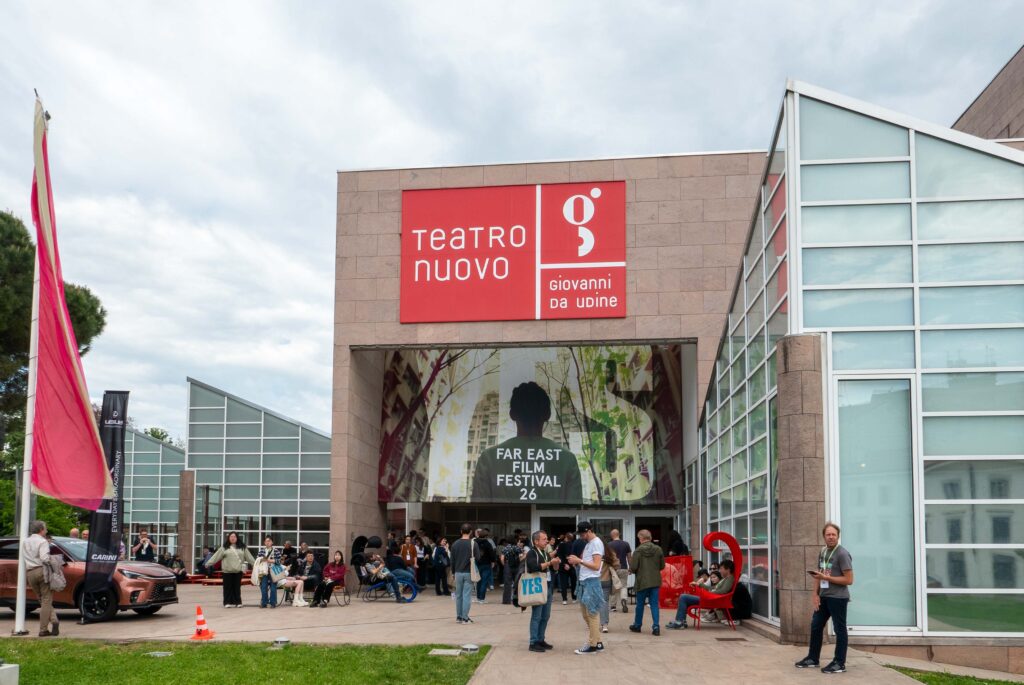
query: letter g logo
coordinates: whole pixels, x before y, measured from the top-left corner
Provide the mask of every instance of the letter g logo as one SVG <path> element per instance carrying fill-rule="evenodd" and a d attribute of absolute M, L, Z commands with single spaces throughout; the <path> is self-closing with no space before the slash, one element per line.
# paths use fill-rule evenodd
<path fill-rule="evenodd" d="M 567 222 L 577 227 L 581 243 L 578 248 L 578 256 L 583 257 L 591 252 L 595 243 L 595 237 L 585 224 L 593 218 L 595 213 L 595 205 L 591 198 L 598 199 L 601 195 L 601 190 L 597 188 L 592 188 L 589 195 L 574 195 L 568 198 L 563 205 L 563 216 Z"/>

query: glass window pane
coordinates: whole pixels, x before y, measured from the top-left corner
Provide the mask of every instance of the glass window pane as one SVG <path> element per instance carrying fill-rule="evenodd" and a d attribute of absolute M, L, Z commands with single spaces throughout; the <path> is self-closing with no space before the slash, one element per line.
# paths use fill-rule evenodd
<path fill-rule="evenodd" d="M 766 287 L 767 307 L 769 311 L 785 296 L 787 291 L 788 275 L 786 262 L 784 260 L 780 267 L 770 279 Z"/>
<path fill-rule="evenodd" d="M 301 457 L 301 464 L 303 468 L 330 468 L 330 454 L 303 454 Z"/>
<path fill-rule="evenodd" d="M 258 499 L 260 495 L 258 486 L 252 485 L 226 485 L 224 489 L 225 497 L 229 499 Z"/>
<path fill-rule="evenodd" d="M 263 464 L 264 468 L 298 468 L 298 454 L 269 454 L 263 456 Z"/>
<path fill-rule="evenodd" d="M 773 268 L 784 258 L 787 248 L 787 223 L 784 219 L 771 237 L 768 245 L 766 248 L 766 273 L 771 273 Z"/>
<path fill-rule="evenodd" d="M 953 500 L 968 499 L 1024 499 L 1024 460 L 966 460 L 924 461 L 925 485 L 925 499 Z"/>
<path fill-rule="evenodd" d="M 329 453 L 331 450 L 331 441 L 329 437 L 322 436 L 302 428 L 301 435 L 301 450 L 304 452 L 324 452 Z"/>
<path fill-rule="evenodd" d="M 1024 280 L 1024 243 L 989 243 L 985 244 L 950 245 L 923 245 L 919 247 L 919 280 L 924 283 L 935 282 L 1012 280 Z"/>
<path fill-rule="evenodd" d="M 980 594 L 961 595 L 943 594 L 928 595 L 928 623 L 930 631 L 951 631 L 1022 632 L 1022 624 L 1020 618 L 1024 613 L 1024 594 L 1015 595 L 997 594 L 990 595 Z"/>
<path fill-rule="evenodd" d="M 947 549 L 929 549 L 926 553 L 927 571 L 931 587 L 942 588 L 995 589 L 1016 588 L 1016 579 L 1021 571 L 1022 559 L 1012 550 L 972 549 L 951 550 Z M 945 597 L 965 597 L 968 595 L 934 594 L 930 598 Z M 1018 624 L 1015 629 L 1020 631 L 1024 630 L 1018 617 Z M 1000 595 L 1012 601 L 1014 595 Z M 930 629 L 935 630 L 934 618 Z M 976 597 L 987 597 L 987 595 L 972 595 Z M 1022 604 L 1019 610 L 1024 610 Z"/>
<path fill-rule="evenodd" d="M 748 502 L 747 495 L 748 487 L 745 482 L 733 488 L 732 495 L 735 514 L 740 514 L 748 512 Z"/>
<path fill-rule="evenodd" d="M 319 499 L 330 500 L 330 485 L 305 485 L 300 488 L 301 494 L 302 500 Z"/>
<path fill-rule="evenodd" d="M 766 405 L 762 403 L 753 408 L 749 416 L 750 439 L 755 439 L 765 434 L 767 429 L 766 426 Z"/>
<path fill-rule="evenodd" d="M 256 469 L 260 468 L 260 454 L 228 454 L 225 459 L 225 466 L 228 468 L 252 468 Z"/>
<path fill-rule="evenodd" d="M 913 456 L 911 432 L 910 380 L 840 380 L 838 395 L 838 434 L 841 519 L 843 523 L 843 545 L 858 552 L 857 583 L 874 588 L 873 593 L 859 595 L 856 602 L 850 603 L 848 620 L 851 625 L 909 626 L 916 625 L 913 501 Z"/>
<path fill-rule="evenodd" d="M 921 332 L 921 345 L 922 367 L 927 368 L 961 368 L 986 367 L 1024 366 L 1024 329 L 975 329 L 971 330 L 925 331 Z"/>
<path fill-rule="evenodd" d="M 331 503 L 328 501 L 303 501 L 300 505 L 300 513 L 303 515 L 329 515 Z"/>
<path fill-rule="evenodd" d="M 262 411 L 247 404 L 228 398 L 227 401 L 227 421 L 252 422 L 260 422 L 262 419 Z"/>
<path fill-rule="evenodd" d="M 802 96 L 800 100 L 800 155 L 803 160 L 834 159 L 909 156 L 909 138 L 907 129 L 886 122 Z"/>
<path fill-rule="evenodd" d="M 1024 526 L 1019 524 L 1024 517 L 1024 504 L 984 504 L 951 503 L 926 505 L 926 544 L 1024 544 Z"/>
<path fill-rule="evenodd" d="M 764 322 L 765 313 L 764 312 L 764 297 L 758 296 L 747 315 L 747 330 L 752 332 L 758 330 Z"/>
<path fill-rule="evenodd" d="M 754 298 L 758 295 L 764 282 L 763 276 L 764 276 L 762 261 L 759 259 L 747 276 L 745 282 L 746 302 L 753 302 Z"/>
<path fill-rule="evenodd" d="M 224 450 L 224 441 L 221 439 L 189 439 L 189 450 L 190 454 L 201 453 L 222 453 Z M 139 455 L 136 455 L 136 463 L 141 461 Z"/>
<path fill-rule="evenodd" d="M 770 319 L 767 326 L 768 334 L 768 349 L 769 355 L 772 355 L 779 339 L 788 334 L 788 315 L 785 306 L 781 306 Z"/>
<path fill-rule="evenodd" d="M 299 440 L 295 438 L 263 438 L 263 452 L 295 452 L 299 450 Z"/>
<path fill-rule="evenodd" d="M 298 503 L 295 499 L 286 501 L 264 501 L 262 504 L 262 513 L 265 515 L 286 515 L 295 516 L 298 508 Z M 311 511 L 303 513 L 318 514 L 325 512 L 315 512 Z M 328 514 L 329 512 L 329 503 L 323 503 L 327 504 Z"/>
<path fill-rule="evenodd" d="M 922 381 L 923 411 L 951 411 L 1024 410 L 1024 372 L 995 373 L 923 374 Z"/>
<path fill-rule="evenodd" d="M 755 510 L 767 507 L 767 475 L 763 475 L 750 480 L 750 509 Z M 766 540 L 759 540 L 763 544 Z"/>
<path fill-rule="evenodd" d="M 804 166 L 801 171 L 802 202 L 819 201 L 868 200 L 897 199 L 909 198 L 909 167 L 908 163 L 872 163 Z"/>
<path fill-rule="evenodd" d="M 747 369 L 755 368 L 765 357 L 765 329 L 761 328 L 754 336 L 746 348 L 747 360 Z"/>
<path fill-rule="evenodd" d="M 226 451 L 230 453 L 252 453 L 260 451 L 260 439 L 233 438 L 226 440 Z"/>
<path fill-rule="evenodd" d="M 774 229 L 776 224 L 779 220 L 786 208 L 786 185 L 785 178 L 783 178 L 769 200 L 762 219 L 761 220 L 764 226 L 764 230 L 770 232 Z"/>
<path fill-rule="evenodd" d="M 976 287 L 926 288 L 920 289 L 920 315 L 922 324 L 963 324 L 986 323 L 1009 323 L 1024 322 L 1024 286 L 980 286 Z"/>
<path fill-rule="evenodd" d="M 801 231 L 803 244 L 808 245 L 827 243 L 903 241 L 911 239 L 911 213 L 909 204 L 890 204 L 888 205 L 867 205 L 807 207 L 802 210 L 801 219 Z"/>
<path fill-rule="evenodd" d="M 268 414 L 264 414 L 264 437 L 299 437 L 299 426 L 293 423 L 289 422 Z"/>
<path fill-rule="evenodd" d="M 258 423 L 234 423 L 232 424 L 227 424 L 227 437 L 261 437 L 262 425 Z"/>
<path fill-rule="evenodd" d="M 214 407 L 224 407 L 225 397 L 222 395 L 195 384 L 190 384 L 190 407 L 205 407 L 209 408 Z"/>
<path fill-rule="evenodd" d="M 209 468 L 222 468 L 224 463 L 224 459 L 223 455 L 194 454 L 189 456 L 190 462 L 190 468 L 196 469 Z M 142 467 L 136 465 L 134 473 L 139 473 Z M 155 469 L 158 467 L 150 467 Z"/>
<path fill-rule="evenodd" d="M 258 484 L 260 481 L 260 471 L 256 470 L 229 470 L 224 472 L 224 479 L 225 483 L 244 484 Z"/>
<path fill-rule="evenodd" d="M 292 470 L 265 470 L 262 474 L 264 484 L 293 484 L 298 483 L 298 471 Z"/>
<path fill-rule="evenodd" d="M 1024 200 L 996 200 L 992 201 L 978 201 L 919 203 L 918 208 L 918 239 L 923 240 L 946 239 L 962 239 L 966 237 L 973 239 L 1024 239 Z"/>
<path fill-rule="evenodd" d="M 917 182 L 917 192 L 920 197 L 958 197 L 1024 194 L 1024 165 L 1019 164 L 918 133 L 915 138 L 915 147 Z"/>
<path fill-rule="evenodd" d="M 751 447 L 750 462 L 750 473 L 755 474 L 767 470 L 767 463 L 768 449 L 766 440 L 760 440 Z"/>
<path fill-rule="evenodd" d="M 965 417 L 927 417 L 923 418 L 924 440 L 924 455 L 929 456 L 968 455 L 1009 455 L 1024 454 L 1024 416 L 969 416 Z"/>
<path fill-rule="evenodd" d="M 912 331 L 893 331 L 891 332 L 856 332 L 834 333 L 832 339 L 833 368 L 837 370 L 860 369 L 906 369 L 915 367 L 914 335 Z"/>
<path fill-rule="evenodd" d="M 911 247 L 849 247 L 847 248 L 803 248 L 803 279 L 805 285 L 820 285 L 870 283 L 908 283 L 912 281 Z"/>
<path fill-rule="evenodd" d="M 808 327 L 876 326 L 913 324 L 913 291 L 909 289 L 872 289 L 867 290 L 817 291 L 804 291 L 804 324 Z"/>
<path fill-rule="evenodd" d="M 190 409 L 190 421 L 195 422 L 223 422 L 224 418 L 224 409 Z"/>
<path fill-rule="evenodd" d="M 200 438 L 220 438 L 224 437 L 224 424 L 220 423 L 216 424 L 194 424 L 189 427 L 189 436 Z"/>
<path fill-rule="evenodd" d="M 251 515 L 259 515 L 260 503 L 258 500 L 250 501 L 225 501 L 223 505 L 224 516 Z"/>
<path fill-rule="evenodd" d="M 262 488 L 262 497 L 265 499 L 294 499 L 298 497 L 298 487 L 293 485 L 264 485 Z"/>
<path fill-rule="evenodd" d="M 766 367 L 762 365 L 751 377 L 749 388 L 751 402 L 757 402 L 766 395 L 766 384 L 765 380 L 766 372 Z"/>
<path fill-rule="evenodd" d="M 304 470 L 300 472 L 301 483 L 306 484 L 330 484 L 330 470 L 323 469 L 321 470 Z"/>

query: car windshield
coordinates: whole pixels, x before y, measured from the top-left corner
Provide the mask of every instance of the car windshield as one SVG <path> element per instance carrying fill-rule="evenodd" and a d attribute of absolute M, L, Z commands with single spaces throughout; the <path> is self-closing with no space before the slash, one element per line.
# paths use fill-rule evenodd
<path fill-rule="evenodd" d="M 76 538 L 60 537 L 55 536 L 53 540 L 63 550 L 75 561 L 85 561 L 87 552 L 88 541 Z"/>

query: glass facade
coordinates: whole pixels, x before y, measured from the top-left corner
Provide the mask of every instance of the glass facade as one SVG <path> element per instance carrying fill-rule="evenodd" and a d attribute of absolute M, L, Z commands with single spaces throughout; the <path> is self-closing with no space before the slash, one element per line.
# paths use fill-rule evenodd
<path fill-rule="evenodd" d="M 715 371 L 703 409 L 701 443 L 707 478 L 702 496 L 707 529 L 732 531 L 751 558 L 747 572 L 757 616 L 777 620 L 777 548 L 774 499 L 775 342 L 785 333 L 820 334 L 827 357 L 824 374 L 827 515 L 843 525 L 843 541 L 854 553 L 857 583 L 849 618 L 854 631 L 948 635 L 1021 633 L 1020 606 L 1024 599 L 1024 309 L 1024 168 L 1018 152 L 936 127 L 921 125 L 810 87 L 798 86 L 787 93 Z M 771 601 L 758 601 L 763 586 Z"/>
<path fill-rule="evenodd" d="M 128 540 L 136 538 L 140 530 L 146 530 L 161 552 L 175 553 L 178 549 L 179 484 L 181 471 L 185 468 L 185 454 L 184 450 L 129 428 L 125 432 L 125 476 L 123 492 L 124 502 L 124 529 L 129 537 L 125 542 L 126 547 L 130 548 Z"/>
<path fill-rule="evenodd" d="M 196 520 L 194 544 L 197 553 L 201 552 L 204 511 L 207 525 L 206 546 L 211 544 L 227 531 L 240 531 L 248 545 L 257 545 L 264 535 L 271 535 L 278 546 L 290 539 L 296 547 L 303 541 L 319 552 L 327 553 L 330 506 L 330 440 L 329 435 L 190 378 L 188 384 L 189 413 L 187 463 L 196 473 Z"/>

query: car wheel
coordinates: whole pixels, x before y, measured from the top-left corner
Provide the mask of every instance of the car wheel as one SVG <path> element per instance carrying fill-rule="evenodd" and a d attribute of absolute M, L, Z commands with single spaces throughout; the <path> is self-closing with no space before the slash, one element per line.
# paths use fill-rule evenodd
<path fill-rule="evenodd" d="M 134 612 L 142 616 L 149 616 L 154 614 L 158 612 L 163 606 L 150 606 L 152 607 L 139 608 L 133 609 Z"/>
<path fill-rule="evenodd" d="M 112 589 L 109 588 L 103 591 L 94 593 L 82 593 L 79 600 L 79 607 L 81 614 L 85 620 L 94 622 L 110 620 L 118 611 L 116 595 Z"/>

